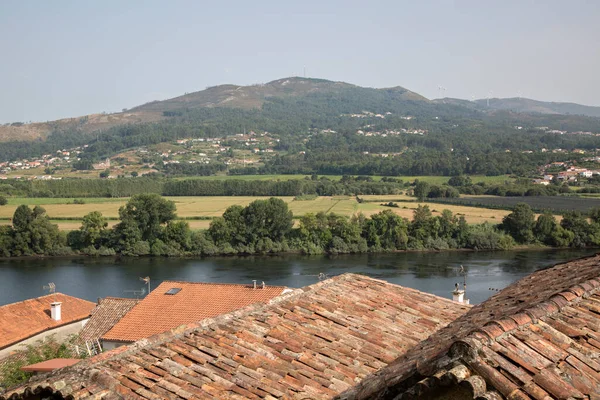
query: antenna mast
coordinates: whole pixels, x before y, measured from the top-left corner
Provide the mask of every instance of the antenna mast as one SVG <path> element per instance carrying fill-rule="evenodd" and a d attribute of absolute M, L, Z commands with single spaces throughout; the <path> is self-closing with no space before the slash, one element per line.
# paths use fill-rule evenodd
<path fill-rule="evenodd" d="M 140 277 L 140 280 L 147 284 L 148 288 L 148 293 L 150 293 L 151 289 L 150 284 L 151 280 L 149 276 L 145 276 L 147 277 Z"/>
<path fill-rule="evenodd" d="M 56 303 L 56 285 L 52 282 L 51 282 L 44 286 L 43 285 L 43 289 L 48 291 L 49 295 L 54 294 L 54 300 Z"/>

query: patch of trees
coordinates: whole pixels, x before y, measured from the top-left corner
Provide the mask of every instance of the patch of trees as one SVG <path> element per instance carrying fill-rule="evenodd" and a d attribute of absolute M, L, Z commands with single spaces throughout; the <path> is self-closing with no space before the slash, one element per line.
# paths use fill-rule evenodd
<path fill-rule="evenodd" d="M 48 255 L 58 255 L 69 254 L 71 250 L 67 246 L 66 233 L 59 230 L 57 225 L 51 223 L 44 208 L 37 206 L 32 209 L 26 205 L 21 205 L 16 209 L 12 219 L 12 226 L 0 226 L 0 256 L 4 257 L 13 256 Z"/>
<path fill-rule="evenodd" d="M 170 196 L 293 196 L 312 195 L 326 196 L 339 195 L 366 195 L 373 194 L 377 195 L 392 194 L 398 194 L 405 185 L 397 182 L 378 182 L 357 178 L 347 177 L 339 181 L 331 180 L 324 177 L 318 179 L 294 179 L 278 181 L 268 180 L 238 180 L 234 179 L 220 180 L 203 180 L 199 179 L 179 180 L 169 180 L 164 184 L 163 194 Z"/>
<path fill-rule="evenodd" d="M 198 163 L 179 163 L 177 164 L 165 164 L 161 169 L 161 171 L 168 175 L 180 175 L 207 176 L 214 175 L 218 172 L 226 171 L 227 167 L 225 164 L 219 163 L 202 164 Z"/>
<path fill-rule="evenodd" d="M 128 203 L 119 209 L 119 223 L 111 229 L 100 212 L 94 211 L 85 216 L 80 229 L 65 234 L 52 224 L 42 207 L 30 208 L 24 205 L 17 208 L 13 217 L 13 225 L 0 227 L 0 256 L 85 254 L 89 255 L 164 256 L 201 256 L 237 254 L 261 254 L 294 251 L 306 254 L 380 252 L 402 250 L 440 250 L 465 248 L 479 250 L 511 249 L 515 244 L 539 244 L 558 247 L 600 246 L 600 209 L 595 209 L 588 215 L 577 212 L 566 213 L 559 224 L 552 214 L 545 213 L 536 218 L 529 205 L 519 204 L 498 226 L 488 223 L 468 225 L 463 215 L 455 215 L 447 209 L 435 216 L 427 205 L 420 205 L 414 210 L 412 220 L 405 219 L 388 209 L 368 217 L 358 214 L 349 218 L 331 213 L 309 213 L 300 217 L 295 228 L 293 222 L 294 216 L 284 201 L 277 198 L 255 201 L 245 207 L 236 205 L 229 207 L 221 217 L 213 219 L 207 231 L 192 231 L 188 223 L 177 219 L 175 203 L 156 194 L 140 194 L 132 197 Z"/>
<path fill-rule="evenodd" d="M 559 223 L 551 213 L 547 212 L 540 215 L 535 220 L 535 215 L 530 206 L 524 203 L 516 204 L 512 213 L 504 217 L 499 228 L 513 237 L 517 243 L 523 244 L 540 243 L 550 246 L 561 247 L 577 247 L 596 246 L 600 245 L 600 208 L 593 209 L 587 214 L 577 211 L 566 212 Z"/>
<path fill-rule="evenodd" d="M 90 197 L 128 197 L 143 193 L 153 193 L 169 196 L 263 196 L 342 195 L 397 194 L 407 186 L 397 179 L 376 181 L 359 177 L 345 177 L 339 181 L 326 178 L 313 176 L 312 178 L 283 180 L 243 180 L 234 178 L 219 180 L 187 179 L 176 179 L 146 175 L 142 177 L 110 179 L 70 179 L 39 181 L 28 181 L 14 180 L 9 184 L 0 184 L 0 194 L 30 197 L 83 198 Z"/>

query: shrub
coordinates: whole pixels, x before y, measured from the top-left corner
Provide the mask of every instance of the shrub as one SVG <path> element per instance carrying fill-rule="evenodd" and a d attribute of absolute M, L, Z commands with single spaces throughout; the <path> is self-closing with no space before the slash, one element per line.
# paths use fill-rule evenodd
<path fill-rule="evenodd" d="M 509 235 L 499 231 L 488 222 L 481 224 L 472 226 L 467 242 L 467 247 L 477 250 L 507 250 L 513 247 L 515 243 L 513 238 Z"/>
<path fill-rule="evenodd" d="M 129 256 L 140 256 L 149 255 L 151 252 L 150 246 L 148 242 L 139 240 L 135 242 L 132 247 L 123 251 L 123 254 Z"/>
<path fill-rule="evenodd" d="M 438 250 L 446 250 L 450 248 L 450 247 L 447 241 L 441 238 L 436 238 L 428 237 L 425 242 L 424 244 L 425 248 L 429 249 Z"/>
<path fill-rule="evenodd" d="M 26 382 L 33 374 L 22 371 L 20 367 L 56 358 L 75 358 L 79 357 L 69 349 L 68 342 L 62 343 L 58 343 L 54 335 L 51 335 L 43 341 L 39 340 L 34 344 L 24 345 L 22 349 L 7 357 L 0 365 L 0 392 L 2 387 L 8 388 Z M 74 340 L 74 337 L 69 340 Z"/>
<path fill-rule="evenodd" d="M 350 252 L 350 249 L 347 243 L 341 238 L 337 236 L 334 236 L 331 241 L 329 245 L 328 252 L 332 254 L 345 254 Z"/>
<path fill-rule="evenodd" d="M 315 255 L 322 254 L 324 253 L 324 249 L 320 246 L 317 244 L 313 242 L 307 242 L 302 245 L 300 250 L 303 254 L 310 255 Z"/>

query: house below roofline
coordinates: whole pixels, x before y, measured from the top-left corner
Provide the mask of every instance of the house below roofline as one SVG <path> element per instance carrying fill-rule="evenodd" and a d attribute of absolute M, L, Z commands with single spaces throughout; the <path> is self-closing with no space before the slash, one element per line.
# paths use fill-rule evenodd
<path fill-rule="evenodd" d="M 78 334 L 89 320 L 91 312 L 97 304 L 85 300 L 59 293 L 53 294 L 6 305 L 0 307 L 0 359 L 5 358 L 15 351 L 23 349 L 23 345 L 33 344 L 38 341 L 43 340 L 51 335 L 59 342 L 74 334 Z"/>
<path fill-rule="evenodd" d="M 33 345 L 37 342 L 46 340 L 48 337 L 53 336 L 56 341 L 60 343 L 68 339 L 72 335 L 77 335 L 89 320 L 89 317 L 72 323 L 56 327 L 57 328 L 50 329 L 36 335 L 30 337 L 0 350 L 0 360 L 19 350 L 23 350 L 25 345 Z"/>

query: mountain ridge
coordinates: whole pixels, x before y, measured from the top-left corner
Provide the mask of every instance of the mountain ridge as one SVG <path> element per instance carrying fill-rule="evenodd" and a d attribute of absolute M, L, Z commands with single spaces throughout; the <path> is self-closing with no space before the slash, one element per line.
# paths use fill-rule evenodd
<path fill-rule="evenodd" d="M 596 106 L 591 106 L 570 102 L 543 101 L 520 97 L 514 97 L 512 98 L 493 98 L 477 99 L 473 101 L 455 98 L 445 98 L 431 100 L 436 103 L 453 104 L 458 105 L 481 111 L 510 111 L 520 113 L 553 114 L 568 115 L 580 115 L 600 118 L 600 107 Z"/>
<path fill-rule="evenodd" d="M 296 77 L 280 78 L 263 84 L 245 85 L 225 84 L 208 87 L 206 89 L 163 100 L 156 100 L 115 113 L 91 114 L 79 117 L 60 119 L 55 121 L 24 124 L 20 123 L 6 124 L 0 127 L 0 142 L 45 140 L 50 133 L 58 131 L 78 131 L 83 135 L 87 135 L 122 125 L 150 123 L 164 121 L 179 110 L 190 110 L 208 108 L 237 108 L 246 110 L 259 109 L 268 101 L 274 99 L 307 98 L 319 94 L 326 94 L 339 101 L 352 101 L 344 96 L 354 96 L 363 93 L 386 95 L 393 101 L 409 102 L 420 107 L 433 104 L 452 105 L 464 110 L 481 112 L 510 111 L 517 113 L 582 115 L 600 118 L 600 107 L 580 105 L 576 103 L 558 102 L 546 102 L 524 98 L 490 99 L 482 99 L 473 101 L 449 98 L 430 100 L 419 94 L 400 86 L 385 88 L 368 88 L 344 82 L 313 78 Z"/>

